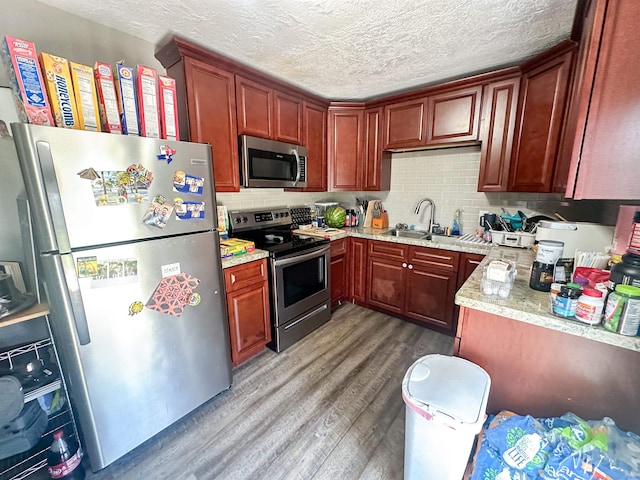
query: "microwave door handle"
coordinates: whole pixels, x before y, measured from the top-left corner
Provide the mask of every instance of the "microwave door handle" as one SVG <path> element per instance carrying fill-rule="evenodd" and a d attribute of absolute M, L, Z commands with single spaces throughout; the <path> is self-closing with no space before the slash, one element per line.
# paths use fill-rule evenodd
<path fill-rule="evenodd" d="M 299 155 L 297 151 L 298 150 L 293 150 L 293 152 L 291 152 L 295 155 L 296 161 L 297 171 L 296 178 L 294 182 L 294 186 L 296 186 L 300 180 L 301 174 L 301 164 Z"/>

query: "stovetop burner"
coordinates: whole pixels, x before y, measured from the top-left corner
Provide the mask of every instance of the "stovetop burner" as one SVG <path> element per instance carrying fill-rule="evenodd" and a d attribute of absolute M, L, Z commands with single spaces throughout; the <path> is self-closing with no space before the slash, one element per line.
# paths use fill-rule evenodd
<path fill-rule="evenodd" d="M 242 239 L 253 241 L 257 248 L 268 251 L 271 257 L 275 258 L 307 250 L 328 243 L 330 240 L 291 233 L 291 211 L 285 207 L 275 209 L 256 211 L 252 210 L 230 212 L 230 216 L 233 236 Z"/>

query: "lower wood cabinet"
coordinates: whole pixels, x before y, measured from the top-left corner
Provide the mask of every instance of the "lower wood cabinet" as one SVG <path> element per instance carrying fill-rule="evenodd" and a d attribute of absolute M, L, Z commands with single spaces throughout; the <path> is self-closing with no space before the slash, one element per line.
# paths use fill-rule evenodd
<path fill-rule="evenodd" d="M 462 253 L 460 259 L 460 264 L 458 274 L 458 281 L 456 289 L 459 289 L 466 281 L 482 261 L 484 259 L 485 255 L 470 253 Z"/>
<path fill-rule="evenodd" d="M 271 330 L 268 281 L 266 259 L 260 260 L 224 269 L 225 285 L 231 345 L 232 364 L 236 366 L 264 349 L 265 345 L 271 340 Z"/>
<path fill-rule="evenodd" d="M 331 242 L 331 261 L 331 306 L 333 310 L 343 302 L 347 300 L 349 291 L 348 272 L 348 258 L 347 254 L 348 248 L 348 238 L 341 238 Z"/>
<path fill-rule="evenodd" d="M 437 327 L 451 333 L 455 331 L 455 314 L 454 296 L 456 291 L 459 260 L 460 254 L 452 251 L 380 241 L 369 241 L 367 265 L 366 305 L 402 317 L 408 318 L 423 324 Z"/>
<path fill-rule="evenodd" d="M 365 305 L 366 299 L 367 271 L 367 255 L 368 241 L 362 238 L 350 237 L 349 242 L 349 278 L 350 282 L 349 289 L 349 297 L 355 303 L 361 305 Z"/>

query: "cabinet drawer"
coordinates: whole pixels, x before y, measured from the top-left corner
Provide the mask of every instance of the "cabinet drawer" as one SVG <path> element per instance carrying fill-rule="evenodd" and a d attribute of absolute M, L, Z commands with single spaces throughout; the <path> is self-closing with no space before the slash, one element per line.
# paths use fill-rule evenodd
<path fill-rule="evenodd" d="M 379 241 L 371 241 L 369 244 L 369 255 L 370 255 L 403 261 L 406 261 L 408 246 L 406 245 L 391 242 Z"/>
<path fill-rule="evenodd" d="M 441 249 L 437 249 L 422 247 L 411 247 L 409 251 L 409 263 L 432 267 L 437 269 L 457 272 L 460 254 L 456 252 Z"/>
<path fill-rule="evenodd" d="M 225 285 L 226 292 L 229 293 L 247 286 L 266 281 L 267 277 L 266 259 L 261 259 L 263 260 L 255 261 L 224 269 Z"/>
<path fill-rule="evenodd" d="M 345 255 L 347 251 L 347 241 L 346 237 L 341 239 L 335 240 L 330 243 L 331 258 L 336 257 L 341 255 Z"/>

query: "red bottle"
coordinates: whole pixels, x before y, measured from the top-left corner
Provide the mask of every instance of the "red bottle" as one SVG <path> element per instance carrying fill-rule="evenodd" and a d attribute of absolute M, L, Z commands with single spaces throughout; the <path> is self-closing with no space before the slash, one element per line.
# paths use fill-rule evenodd
<path fill-rule="evenodd" d="M 72 438 L 65 439 L 63 430 L 58 430 L 53 435 L 54 439 L 47 456 L 47 460 L 49 475 L 51 479 L 77 480 L 85 480 L 85 471 L 81 464 L 82 458 L 82 450 Z"/>

